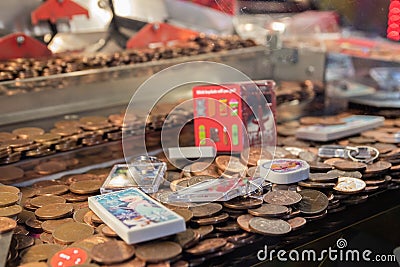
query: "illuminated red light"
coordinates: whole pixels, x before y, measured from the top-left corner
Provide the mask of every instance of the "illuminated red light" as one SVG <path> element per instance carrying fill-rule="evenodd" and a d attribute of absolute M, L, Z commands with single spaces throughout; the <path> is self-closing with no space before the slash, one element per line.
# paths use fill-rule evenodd
<path fill-rule="evenodd" d="M 392 40 L 399 41 L 400 39 L 400 1 L 398 0 L 391 0 L 390 7 L 389 5 L 388 25 L 387 34 L 387 38 Z"/>

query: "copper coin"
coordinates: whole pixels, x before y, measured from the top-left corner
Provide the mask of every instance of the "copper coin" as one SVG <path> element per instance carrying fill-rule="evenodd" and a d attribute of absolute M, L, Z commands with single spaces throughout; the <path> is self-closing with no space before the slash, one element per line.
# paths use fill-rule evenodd
<path fill-rule="evenodd" d="M 261 159 L 266 160 L 271 160 L 273 157 L 270 152 L 269 153 L 266 149 L 262 149 L 261 147 L 251 147 L 244 149 L 241 153 L 240 158 L 241 162 L 245 165 L 252 166 L 257 166 L 257 162 Z"/>
<path fill-rule="evenodd" d="M 32 186 L 32 187 L 37 188 L 41 188 L 50 186 L 55 185 L 59 185 L 61 184 L 59 180 L 43 180 L 41 181 L 35 182 Z"/>
<path fill-rule="evenodd" d="M 286 206 L 295 204 L 301 201 L 301 195 L 296 192 L 284 190 L 277 190 L 275 191 L 271 191 L 264 195 L 263 200 L 264 198 L 264 201 L 270 204 L 280 205 L 284 205 Z"/>
<path fill-rule="evenodd" d="M 250 215 L 261 217 L 270 217 L 281 216 L 286 214 L 290 211 L 289 210 L 286 206 L 271 204 L 263 204 L 259 207 L 254 209 L 249 209 L 248 211 Z"/>
<path fill-rule="evenodd" d="M 54 195 L 43 195 L 33 198 L 30 200 L 30 204 L 34 206 L 35 207 L 39 208 L 49 204 L 49 203 L 54 204 L 61 204 L 66 203 L 66 201 L 63 197 Z"/>
<path fill-rule="evenodd" d="M 240 227 L 241 228 L 246 231 L 249 232 L 251 232 L 251 230 L 249 226 L 249 222 L 254 216 L 250 214 L 243 214 L 245 215 L 241 215 L 237 218 L 237 222 Z"/>
<path fill-rule="evenodd" d="M 22 178 L 24 174 L 24 171 L 20 168 L 12 166 L 6 166 L 4 167 L 0 167 L 0 182 L 13 181 Z M 1 185 L 0 188 L 2 187 Z"/>
<path fill-rule="evenodd" d="M 302 217 L 296 217 L 292 218 L 287 221 L 291 226 L 292 230 L 296 230 L 302 227 L 306 224 L 306 220 Z"/>
<path fill-rule="evenodd" d="M 61 137 L 60 135 L 52 133 L 43 133 L 45 134 L 35 136 L 31 136 L 31 139 L 39 143 L 48 142 L 60 139 Z"/>
<path fill-rule="evenodd" d="M 94 212 L 91 217 L 91 220 L 93 223 L 102 224 L 103 222 Z"/>
<path fill-rule="evenodd" d="M 39 237 L 41 241 L 45 244 L 54 244 L 55 242 L 53 237 L 51 233 L 44 232 L 42 233 L 41 233 Z"/>
<path fill-rule="evenodd" d="M 114 231 L 108 226 L 107 225 L 105 226 L 101 229 L 101 233 L 105 235 L 105 236 L 112 237 L 118 237 L 118 234 Z"/>
<path fill-rule="evenodd" d="M 333 163 L 333 166 L 337 169 L 345 171 L 364 171 L 367 167 L 368 166 L 364 163 L 351 161 L 338 161 Z"/>
<path fill-rule="evenodd" d="M 39 174 L 43 175 L 47 175 L 60 172 L 66 170 L 66 166 L 64 163 L 60 162 L 52 161 L 48 161 L 50 162 L 45 162 L 40 164 L 35 167 L 35 171 Z"/>
<path fill-rule="evenodd" d="M 83 239 L 92 236 L 94 233 L 94 229 L 91 227 L 83 223 L 73 222 L 68 222 L 56 228 L 55 229 L 52 234 L 54 239 L 59 243 L 67 245 L 72 244 L 72 243 Z"/>
<path fill-rule="evenodd" d="M 260 207 L 263 202 L 263 200 L 255 198 L 250 197 L 248 198 L 242 198 L 238 197 L 238 198 L 233 199 L 223 203 L 224 206 L 228 208 L 235 209 L 240 209 L 238 210 L 246 209 L 250 209 Z"/>
<path fill-rule="evenodd" d="M 10 206 L 18 202 L 19 198 L 18 194 L 11 193 L 7 192 L 0 192 L 0 207 L 3 207 Z"/>
<path fill-rule="evenodd" d="M 83 248 L 87 250 L 87 251 L 91 251 L 94 246 L 98 244 L 101 244 L 106 242 L 111 241 L 111 239 L 107 237 L 100 235 L 94 235 L 90 237 L 89 237 L 73 243 L 70 246 Z"/>
<path fill-rule="evenodd" d="M 167 241 L 157 242 L 148 243 L 140 245 L 136 248 L 136 257 L 144 261 L 149 262 L 159 262 L 164 261 L 175 258 L 177 256 L 182 252 L 182 248 L 178 243 Z"/>
<path fill-rule="evenodd" d="M 25 235 L 21 235 L 15 234 L 14 237 L 17 241 L 17 245 L 16 249 L 19 250 L 25 249 L 34 245 L 35 243 L 35 241 L 33 237 Z"/>
<path fill-rule="evenodd" d="M 17 138 L 18 137 L 14 134 L 12 134 L 8 132 L 0 132 L 0 142 L 8 141 L 9 140 L 13 140 Z"/>
<path fill-rule="evenodd" d="M 92 219 L 93 213 L 94 215 L 93 211 L 89 210 L 84 216 L 83 219 L 84 223 L 85 223 L 90 226 L 94 228 L 97 226 L 93 223 Z"/>
<path fill-rule="evenodd" d="M 85 223 L 84 222 L 84 216 L 91 210 L 88 207 L 87 208 L 83 208 L 79 209 L 76 210 L 73 215 L 73 219 L 77 222 Z"/>
<path fill-rule="evenodd" d="M 19 138 L 24 139 L 30 138 L 31 136 L 35 136 L 39 135 L 44 134 L 44 130 L 40 128 L 34 127 L 25 127 L 23 128 L 19 128 L 12 131 L 12 133 L 18 136 Z"/>
<path fill-rule="evenodd" d="M 309 178 L 310 181 L 317 182 L 333 182 L 337 181 L 338 177 L 338 175 L 334 173 L 310 173 Z"/>
<path fill-rule="evenodd" d="M 226 225 L 221 226 L 217 226 L 216 229 L 217 231 L 224 232 L 228 233 L 237 232 L 241 230 L 240 226 L 236 223 L 238 222 L 227 222 Z"/>
<path fill-rule="evenodd" d="M 194 217 L 199 217 L 197 218 L 213 216 L 215 214 L 221 211 L 222 209 L 222 205 L 217 203 L 208 203 L 208 204 L 192 207 L 190 209 L 192 212 Z"/>
<path fill-rule="evenodd" d="M 366 182 L 362 180 L 357 178 L 349 177 L 340 177 L 337 184 L 336 185 L 333 189 L 343 194 L 350 194 L 357 193 L 363 191 L 366 186 Z"/>
<path fill-rule="evenodd" d="M 270 235 L 274 236 L 287 234 L 291 231 L 291 227 L 290 224 L 283 220 L 277 219 L 270 219 L 258 217 L 253 217 L 249 222 L 249 226 L 251 230 L 257 233 L 266 235 Z"/>
<path fill-rule="evenodd" d="M 214 226 L 212 225 L 204 225 L 206 226 L 201 226 L 198 228 L 194 229 L 192 229 L 196 232 L 200 234 L 200 238 L 202 238 L 206 236 L 212 232 L 213 232 L 214 228 Z"/>
<path fill-rule="evenodd" d="M 367 167 L 364 173 L 365 174 L 370 175 L 374 175 L 382 173 L 384 173 L 389 170 L 392 166 L 392 164 L 388 162 L 384 161 L 378 161 L 374 163 L 367 165 Z"/>
<path fill-rule="evenodd" d="M 52 220 L 48 220 L 41 223 L 41 227 L 45 232 L 49 233 L 53 233 L 56 228 L 66 223 L 72 222 L 75 221 L 71 218 L 64 218 L 66 219 Z"/>
<path fill-rule="evenodd" d="M 190 171 L 192 175 L 208 175 L 213 177 L 216 178 L 219 176 L 217 172 L 217 166 L 213 164 L 211 164 L 207 162 L 196 162 L 190 165 Z"/>
<path fill-rule="evenodd" d="M 223 155 L 222 156 L 218 156 L 215 160 L 215 162 L 218 168 L 224 172 L 235 173 L 244 173 L 246 170 L 246 166 L 241 163 L 239 159 L 239 158 Z"/>
<path fill-rule="evenodd" d="M 135 257 L 134 259 L 129 260 L 122 263 L 115 264 L 109 265 L 106 266 L 108 267 L 144 267 L 146 266 L 146 262 L 140 259 Z M 80 265 L 78 266 L 75 267 L 85 267 L 87 266 L 83 266 Z"/>
<path fill-rule="evenodd" d="M 21 258 L 22 263 L 45 261 L 49 258 L 53 256 L 56 252 L 62 249 L 62 246 L 54 244 L 41 244 L 39 245 L 35 245 L 29 248 L 22 253 Z"/>
<path fill-rule="evenodd" d="M 131 258 L 135 253 L 135 247 L 128 245 L 122 241 L 107 241 L 107 242 L 95 245 L 91 251 L 91 257 L 97 262 L 105 264 L 114 264 L 123 262 Z"/>
<path fill-rule="evenodd" d="M 70 185 L 71 184 L 74 182 L 80 181 L 95 180 L 100 180 L 98 176 L 93 174 L 86 173 L 84 174 L 75 174 L 71 176 L 67 179 L 66 183 Z"/>
<path fill-rule="evenodd" d="M 32 232 L 36 233 L 40 233 L 44 230 L 41 227 L 42 221 L 37 220 L 35 217 L 34 217 L 26 220 L 25 224 L 31 233 Z"/>
<path fill-rule="evenodd" d="M 177 208 L 179 209 L 173 209 L 173 211 L 179 215 L 184 218 L 185 222 L 189 222 L 193 217 L 193 212 L 191 210 L 185 209 L 181 209 Z"/>
<path fill-rule="evenodd" d="M 12 231 L 16 228 L 17 224 L 16 221 L 10 218 L 6 217 L 0 217 L 0 234 L 5 233 Z"/>
<path fill-rule="evenodd" d="M 303 190 L 299 192 L 303 199 L 299 202 L 298 207 L 301 212 L 305 214 L 314 214 L 319 213 L 323 211 L 328 207 L 329 201 L 327 196 L 321 192 L 316 190 L 310 190 L 306 189 L 308 190 Z"/>
<path fill-rule="evenodd" d="M 322 172 L 326 172 L 333 169 L 331 165 L 320 162 L 309 162 L 310 167 L 310 171 Z"/>
<path fill-rule="evenodd" d="M 99 181 L 88 180 L 86 181 L 78 181 L 71 184 L 69 188 L 71 192 L 78 194 L 89 194 L 99 192 L 100 188 L 102 185 L 103 184 Z"/>
<path fill-rule="evenodd" d="M 18 266 L 20 267 L 48 267 L 47 263 L 43 262 L 31 262 L 27 263 L 24 264 Z"/>
<path fill-rule="evenodd" d="M 11 205 L 13 206 L 9 206 L 0 208 L 0 216 L 3 217 L 13 217 L 19 214 L 22 210 L 21 206 L 17 205 Z"/>
<path fill-rule="evenodd" d="M 83 116 L 80 120 L 79 118 L 79 122 L 83 124 L 89 124 L 87 125 L 94 124 L 99 124 L 108 123 L 108 119 L 106 117 L 98 116 L 88 116 L 84 117 Z"/>
<path fill-rule="evenodd" d="M 68 193 L 62 195 L 62 196 L 66 201 L 71 202 L 80 202 L 87 201 L 90 195 L 81 195 L 70 192 Z"/>
<path fill-rule="evenodd" d="M 67 128 L 78 128 L 80 126 L 80 122 L 79 122 L 75 120 L 60 120 L 62 121 L 58 121 L 53 125 L 57 128 L 62 128 L 60 129 Z"/>
<path fill-rule="evenodd" d="M 29 187 L 24 187 L 20 189 L 23 198 L 30 198 L 36 196 L 37 192 L 37 190 L 33 188 Z"/>
<path fill-rule="evenodd" d="M 385 183 L 386 181 L 386 179 L 384 178 L 380 179 L 372 179 L 364 180 L 365 184 L 366 182 L 367 187 L 370 186 L 380 185 Z"/>
<path fill-rule="evenodd" d="M 196 235 L 195 231 L 191 229 L 187 229 L 186 231 L 176 234 L 174 241 L 179 244 L 182 248 L 184 248 L 194 240 Z"/>
<path fill-rule="evenodd" d="M 347 163 L 347 161 L 341 158 L 331 158 L 324 160 L 323 164 L 324 162 L 324 164 L 331 165 L 333 168 L 333 165 L 337 162 L 346 161 Z"/>
<path fill-rule="evenodd" d="M 205 225 L 216 224 L 227 221 L 229 219 L 229 215 L 226 213 L 220 213 L 222 214 L 211 217 L 205 217 L 195 220 L 192 219 L 193 222 L 198 224 L 199 225 Z"/>
<path fill-rule="evenodd" d="M 16 187 L 7 185 L 0 185 L 0 192 L 7 192 L 17 194 L 20 192 L 20 189 Z"/>
<path fill-rule="evenodd" d="M 68 203 L 63 203 L 65 204 L 49 204 L 39 208 L 35 211 L 35 215 L 40 219 L 46 220 L 51 219 L 57 219 L 62 218 L 67 216 L 73 212 L 73 205 Z"/>
<path fill-rule="evenodd" d="M 207 239 L 202 241 L 197 245 L 194 247 L 187 250 L 185 251 L 188 253 L 194 255 L 201 255 L 214 252 L 225 246 L 227 242 L 226 239 L 222 238 L 210 238 L 212 239 Z"/>

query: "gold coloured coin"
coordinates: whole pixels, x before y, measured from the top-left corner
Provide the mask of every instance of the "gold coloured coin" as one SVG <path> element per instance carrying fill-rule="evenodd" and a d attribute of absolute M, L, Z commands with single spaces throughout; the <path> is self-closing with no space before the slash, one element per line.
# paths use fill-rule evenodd
<path fill-rule="evenodd" d="M 17 205 L 11 205 L 13 206 L 4 207 L 0 208 L 0 217 L 13 217 L 17 215 L 22 212 L 22 210 L 21 206 Z"/>
<path fill-rule="evenodd" d="M 63 204 L 49 204 L 39 208 L 35 211 L 35 214 L 38 218 L 43 220 L 56 219 L 62 218 L 67 216 L 73 212 L 73 205 L 69 203 L 65 203 Z"/>
<path fill-rule="evenodd" d="M 18 223 L 14 220 L 10 218 L 6 217 L 0 217 L 0 234 L 5 233 L 12 231 L 16 228 L 17 224 Z"/>
<path fill-rule="evenodd" d="M 44 130 L 40 128 L 34 127 L 26 127 L 22 128 L 19 128 L 12 131 L 12 134 L 14 134 L 18 136 L 19 138 L 23 139 L 27 139 L 31 137 L 31 136 L 35 136 L 44 134 Z"/>
<path fill-rule="evenodd" d="M 72 244 L 72 243 L 83 239 L 92 236 L 94 233 L 94 229 L 91 227 L 83 223 L 73 222 L 69 222 L 64 224 L 63 224 L 55 229 L 52 234 L 54 239 L 55 240 L 59 243 L 67 245 Z"/>
<path fill-rule="evenodd" d="M 45 232 L 50 233 L 54 232 L 55 229 L 60 226 L 66 223 L 72 222 L 75 221 L 71 218 L 64 218 L 66 219 L 53 220 L 49 220 L 42 222 L 41 227 Z"/>
<path fill-rule="evenodd" d="M 0 207 L 3 207 L 10 206 L 18 202 L 19 198 L 20 197 L 16 194 L 7 192 L 0 192 Z"/>
<path fill-rule="evenodd" d="M 69 190 L 74 193 L 77 194 L 88 194 L 95 193 L 99 191 L 102 184 L 100 181 L 86 180 L 82 181 L 73 182 L 69 187 Z"/>
<path fill-rule="evenodd" d="M 181 247 L 178 243 L 167 241 L 162 242 L 156 242 L 148 243 L 143 245 L 139 245 L 136 249 L 136 256 L 141 259 L 147 262 L 158 262 L 168 260 L 173 258 L 179 255 L 182 251 Z"/>
<path fill-rule="evenodd" d="M 63 197 L 54 195 L 42 195 L 31 199 L 30 202 L 31 205 L 38 208 L 42 207 L 49 204 L 49 203 L 54 204 L 61 204 L 66 203 L 66 201 Z"/>
<path fill-rule="evenodd" d="M 135 253 L 135 247 L 128 245 L 122 241 L 116 241 L 109 241 L 94 246 L 91 251 L 91 257 L 97 262 L 105 264 L 114 264 L 118 263 L 123 262 L 131 258 Z"/>

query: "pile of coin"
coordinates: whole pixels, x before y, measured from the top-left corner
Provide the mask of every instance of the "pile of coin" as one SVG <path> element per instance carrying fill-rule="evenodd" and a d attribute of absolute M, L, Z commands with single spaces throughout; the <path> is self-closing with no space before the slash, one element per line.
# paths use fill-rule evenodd
<path fill-rule="evenodd" d="M 0 182 L 6 184 L 21 182 L 47 175 L 82 166 L 103 162 L 108 160 L 123 159 L 122 151 L 120 143 L 123 131 L 126 137 L 136 138 L 142 134 L 144 129 L 149 137 L 151 132 L 155 132 L 153 138 L 147 138 L 148 146 L 158 145 L 160 141 L 157 125 L 164 123 L 166 115 L 153 116 L 152 118 L 146 121 L 137 117 L 124 123 L 124 114 L 112 114 L 107 117 L 99 116 L 89 116 L 74 120 L 64 120 L 58 121 L 54 124 L 54 128 L 47 132 L 40 128 L 36 127 L 25 127 L 16 129 L 11 132 L 0 132 L 0 165 L 9 164 L 30 158 L 39 158 L 58 153 L 60 156 L 52 157 L 51 160 L 41 159 L 27 163 L 14 166 L 0 167 Z M 174 121 L 171 122 L 171 126 L 186 120 L 190 113 L 183 111 L 175 111 Z M 76 153 L 76 158 L 70 155 L 64 156 L 63 152 L 77 150 L 83 147 L 93 147 L 92 149 Z M 96 151 L 95 147 L 105 143 L 113 143 L 101 148 L 101 154 Z"/>
<path fill-rule="evenodd" d="M 170 46 L 141 49 L 127 50 L 110 54 L 100 53 L 91 55 L 73 54 L 68 54 L 60 55 L 47 59 L 18 59 L 2 62 L 0 64 L 0 81 L 21 80 L 36 77 L 42 77 L 71 72 L 93 69 L 97 69 L 117 66 L 137 64 L 153 61 L 197 55 L 255 46 L 255 42 L 251 40 L 244 40 L 237 36 L 207 36 L 202 34 L 192 39 Z M 2 90 L 1 93 L 11 95 L 33 91 L 38 91 L 55 88 L 63 88 L 70 83 L 76 81 L 61 79 L 48 79 L 40 82 L 30 81 L 19 83 L 7 84 L 8 90 Z M 98 79 L 108 80 L 111 76 L 107 75 L 97 76 Z M 91 79 L 80 80 L 79 83 L 90 82 Z M 113 72 L 111 77 L 115 78 L 118 73 Z"/>
<path fill-rule="evenodd" d="M 334 144 L 355 146 L 360 144 L 371 146 L 379 150 L 380 154 L 375 162 L 367 164 L 342 158 L 319 158 L 317 153 L 321 143 L 309 142 L 296 139 L 285 130 L 285 135 L 279 135 L 275 157 L 299 158 L 310 163 L 310 174 L 308 179 L 294 184 L 265 184 L 263 194 L 256 194 L 246 197 L 237 197 L 228 201 L 196 205 L 192 203 L 179 202 L 175 203 L 166 202 L 164 196 L 174 191 L 208 180 L 215 179 L 225 173 L 225 178 L 244 176 L 258 176 L 257 163 L 259 159 L 270 159 L 271 155 L 255 147 L 235 156 L 220 155 L 212 162 L 195 162 L 180 170 L 169 164 L 166 180 L 157 193 L 152 196 L 183 217 L 187 224 L 187 231 L 143 244 L 126 245 L 111 228 L 103 223 L 88 207 L 87 197 L 98 193 L 99 188 L 109 172 L 110 168 L 90 171 L 84 174 L 68 175 L 58 180 L 37 182 L 30 187 L 21 188 L 23 209 L 19 214 L 9 258 L 8 266 L 44 262 L 62 262 L 61 254 L 74 255 L 91 266 L 142 266 L 156 264 L 167 266 L 194 266 L 216 261 L 226 255 L 233 255 L 238 248 L 271 239 L 280 246 L 299 239 L 301 228 L 315 220 L 327 218 L 321 228 L 334 226 L 336 222 L 329 222 L 329 214 L 340 212 L 352 205 L 356 205 L 367 201 L 370 195 L 381 191 L 399 189 L 400 154 L 396 143 L 385 143 L 377 140 L 366 132 L 360 135 L 338 141 Z M 398 122 L 389 120 L 377 131 L 395 131 Z M 298 122 L 284 123 L 282 127 L 298 127 L 302 124 L 310 123 L 314 118 L 304 118 Z M 341 123 L 341 116 L 329 118 L 326 123 L 336 124 Z M 8 174 L 8 180 L 21 174 L 15 170 Z M 159 155 L 159 159 L 166 161 L 166 156 Z M 38 170 L 43 171 L 43 167 L 34 166 Z M 105 121 L 90 120 L 100 124 Z M 224 260 L 230 260 L 234 261 L 233 257 Z"/>

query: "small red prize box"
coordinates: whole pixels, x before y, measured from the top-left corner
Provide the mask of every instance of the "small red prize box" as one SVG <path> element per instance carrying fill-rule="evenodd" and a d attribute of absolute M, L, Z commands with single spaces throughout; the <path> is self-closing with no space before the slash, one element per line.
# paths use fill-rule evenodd
<path fill-rule="evenodd" d="M 216 150 L 220 152 L 238 152 L 242 151 L 244 147 L 260 145 L 267 138 L 274 138 L 274 133 L 270 130 L 275 129 L 274 120 L 276 105 L 276 99 L 274 91 L 275 86 L 275 82 L 271 80 L 264 80 L 260 81 L 245 82 L 217 85 L 203 85 L 197 86 L 192 89 L 193 96 L 195 141 L 196 146 L 215 146 Z"/>

